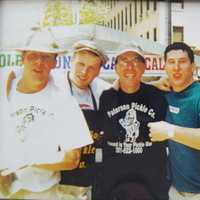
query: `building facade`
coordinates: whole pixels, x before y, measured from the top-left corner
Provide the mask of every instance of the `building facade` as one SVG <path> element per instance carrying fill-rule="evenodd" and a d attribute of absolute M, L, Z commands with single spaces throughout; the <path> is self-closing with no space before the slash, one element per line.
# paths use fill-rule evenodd
<path fill-rule="evenodd" d="M 117 30 L 124 32 L 128 32 L 133 35 L 138 36 L 166 45 L 171 42 L 178 41 L 183 41 L 187 43 L 191 46 L 200 48 L 200 42 L 199 37 L 200 29 L 195 22 L 200 18 L 200 14 L 199 10 L 200 6 L 200 1 L 178 0 L 168 1 L 146 0 L 131 0 L 127 1 L 117 0 L 104 0 L 104 5 L 110 9 L 107 19 L 103 22 L 104 26 Z"/>

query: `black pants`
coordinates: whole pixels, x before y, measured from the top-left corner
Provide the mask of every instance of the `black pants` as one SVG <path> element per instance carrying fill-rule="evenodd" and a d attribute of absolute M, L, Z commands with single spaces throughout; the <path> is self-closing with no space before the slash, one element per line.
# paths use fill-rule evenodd
<path fill-rule="evenodd" d="M 128 164 L 122 161 L 124 161 L 122 158 L 121 162 L 116 162 L 112 160 L 111 162 L 105 162 L 96 174 L 92 190 L 92 200 L 168 200 L 168 190 L 169 186 L 166 180 L 164 180 L 164 176 L 162 177 L 157 174 L 154 169 L 148 167 L 151 166 L 144 166 L 145 171 L 141 167 L 137 167 L 134 163 L 130 165 L 126 165 Z"/>
<path fill-rule="evenodd" d="M 93 192 L 92 199 L 93 200 L 131 200 L 154 200 L 153 196 L 150 193 L 144 184 L 135 182 L 124 182 L 117 185 L 109 191 L 108 191 L 107 195 L 106 193 L 101 193 L 101 195 L 97 195 L 94 193 Z"/>

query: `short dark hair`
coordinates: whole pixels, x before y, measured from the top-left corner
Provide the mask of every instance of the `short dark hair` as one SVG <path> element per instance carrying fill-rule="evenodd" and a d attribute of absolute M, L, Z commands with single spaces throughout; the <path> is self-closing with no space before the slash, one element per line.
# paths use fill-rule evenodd
<path fill-rule="evenodd" d="M 181 50 L 187 52 L 189 58 L 191 63 L 194 63 L 194 54 L 192 50 L 188 45 L 183 42 L 175 42 L 167 46 L 164 52 L 164 58 L 165 62 L 167 58 L 167 53 L 171 51 L 172 50 Z"/>

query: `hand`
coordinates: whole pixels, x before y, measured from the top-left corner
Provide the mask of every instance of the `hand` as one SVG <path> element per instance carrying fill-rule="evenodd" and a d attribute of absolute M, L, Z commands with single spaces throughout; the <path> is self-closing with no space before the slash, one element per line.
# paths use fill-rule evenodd
<path fill-rule="evenodd" d="M 147 125 L 150 129 L 150 133 L 149 135 L 151 139 L 151 141 L 163 141 L 168 139 L 172 137 L 174 132 L 173 133 L 174 129 L 174 125 L 171 124 L 167 122 L 163 121 L 158 121 L 160 122 L 152 122 L 147 124 L 149 125 Z"/>
<path fill-rule="evenodd" d="M 12 183 L 15 178 L 14 174 L 11 174 L 7 176 L 0 176 L 0 192 L 4 194 L 3 195 L 7 196 L 9 194 L 9 190 Z"/>
<path fill-rule="evenodd" d="M 114 90 L 118 91 L 120 86 L 119 81 L 119 79 L 117 79 L 113 82 L 112 87 Z"/>
<path fill-rule="evenodd" d="M 79 161 L 80 163 L 81 154 L 81 150 L 79 149 L 73 149 L 73 150 L 66 152 L 65 151 L 64 161 L 67 167 L 67 164 L 69 168 L 74 169 L 77 167 L 78 167 Z"/>
<path fill-rule="evenodd" d="M 152 86 L 153 85 L 159 89 L 165 91 L 171 91 L 171 86 L 168 78 L 167 77 L 163 77 L 161 78 L 157 81 L 152 82 Z"/>

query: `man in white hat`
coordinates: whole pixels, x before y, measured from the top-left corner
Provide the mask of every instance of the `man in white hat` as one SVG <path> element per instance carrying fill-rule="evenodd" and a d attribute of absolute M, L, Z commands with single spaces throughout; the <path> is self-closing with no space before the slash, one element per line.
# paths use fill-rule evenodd
<path fill-rule="evenodd" d="M 23 71 L 21 76 L 17 77 L 12 72 L 9 76 L 6 87 L 6 96 L 1 107 L 5 112 L 1 112 L 1 117 L 5 124 L 1 130 L 1 151 L 0 166 L 2 171 L 0 175 L 14 174 L 14 180 L 11 184 L 10 190 L 11 194 L 10 198 L 21 199 L 57 199 L 59 191 L 57 186 L 60 180 L 60 170 L 70 170 L 74 168 L 78 165 L 80 157 L 80 152 L 79 148 L 93 142 L 81 111 L 79 107 L 73 98 L 65 93 L 56 86 L 50 72 L 56 65 L 56 59 L 57 55 L 66 51 L 60 48 L 59 44 L 49 30 L 42 30 L 31 36 L 24 47 L 16 49 L 22 52 L 22 62 L 24 66 Z"/>
<path fill-rule="evenodd" d="M 166 176 L 166 151 L 165 144 L 161 142 L 156 143 L 152 143 L 150 139 L 147 124 L 154 121 L 164 119 L 167 105 L 165 100 L 160 91 L 152 86 L 141 83 L 141 78 L 145 70 L 145 61 L 143 52 L 141 48 L 133 44 L 128 44 L 120 47 L 117 54 L 115 71 L 119 77 L 119 90 L 111 89 L 104 91 L 100 99 L 100 111 L 103 115 L 103 124 L 102 126 L 106 140 L 106 145 L 104 149 L 104 160 L 103 167 L 96 178 L 96 188 L 94 192 L 94 200 L 112 200 L 116 199 L 129 200 L 135 199 L 140 200 L 168 200 L 168 191 L 169 185 Z"/>
<path fill-rule="evenodd" d="M 97 78 L 100 72 L 101 68 L 108 60 L 108 58 L 106 54 L 102 48 L 94 41 L 88 40 L 80 40 L 73 45 L 73 54 L 71 64 L 71 68 L 72 68 L 69 74 L 69 82 L 71 79 L 72 85 L 72 87 L 77 87 L 78 89 L 82 89 L 86 94 L 87 95 L 82 95 L 82 99 L 83 101 L 83 96 L 87 96 L 88 90 L 92 89 L 90 90 L 94 93 L 95 99 L 97 102 L 97 108 L 99 103 L 99 98 L 103 90 L 104 90 L 111 86 L 101 79 Z M 92 98 L 91 97 L 89 102 L 85 102 L 87 106 L 94 109 L 94 107 L 91 102 L 92 102 Z M 77 97 L 76 92 L 73 96 Z M 84 109 L 83 104 L 80 108 Z M 82 101 L 79 99 L 78 97 L 78 101 Z M 80 102 L 81 105 L 84 102 Z"/>
<path fill-rule="evenodd" d="M 107 62 L 108 58 L 106 54 L 102 48 L 94 41 L 88 40 L 80 40 L 73 45 L 73 53 L 71 63 L 71 71 L 67 75 L 67 82 L 68 80 L 67 88 L 76 99 L 80 106 L 86 119 L 88 125 L 92 136 L 94 140 L 94 144 L 88 145 L 82 148 L 81 159 L 78 168 L 74 170 L 70 171 L 64 171 L 62 174 L 62 179 L 61 183 L 66 184 L 82 186 L 89 186 L 94 185 L 94 179 L 96 172 L 98 164 L 102 162 L 102 142 L 103 134 L 101 133 L 100 120 L 100 116 L 98 112 L 99 106 L 99 100 L 100 96 L 104 90 L 110 88 L 110 84 L 96 77 L 99 75 L 102 66 Z"/>

